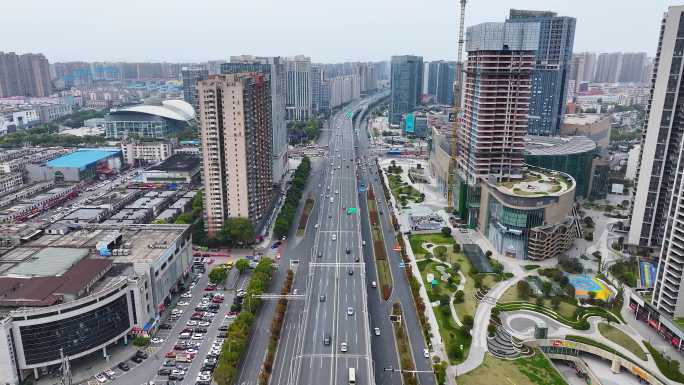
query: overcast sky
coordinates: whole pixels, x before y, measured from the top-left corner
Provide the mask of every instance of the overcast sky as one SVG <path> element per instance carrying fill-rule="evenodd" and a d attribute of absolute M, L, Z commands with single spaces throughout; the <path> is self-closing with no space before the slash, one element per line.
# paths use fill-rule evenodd
<path fill-rule="evenodd" d="M 394 54 L 415 54 L 424 56 L 426 60 L 455 58 L 457 42 L 458 0 L 127 0 L 104 1 L 97 0 L 0 0 L 2 7 L 0 14 L 0 51 L 43 52 L 51 62 L 76 60 L 93 61 L 170 61 L 193 62 L 225 58 L 237 54 L 276 55 L 306 54 L 319 63 L 364 60 L 385 60 Z M 504 21 L 510 8 L 548 10 L 577 19 L 574 51 L 646 51 L 651 57 L 655 51 L 660 20 L 667 6 L 681 4 L 682 0 L 469 0 L 466 13 L 466 26 L 488 21 Z"/>

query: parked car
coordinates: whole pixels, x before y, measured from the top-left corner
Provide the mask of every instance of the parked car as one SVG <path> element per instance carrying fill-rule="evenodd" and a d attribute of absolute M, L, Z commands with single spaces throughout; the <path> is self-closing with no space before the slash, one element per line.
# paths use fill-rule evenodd
<path fill-rule="evenodd" d="M 119 369 L 125 372 L 129 370 L 131 370 L 130 369 L 129 365 L 125 362 L 120 362 L 117 366 Z"/>

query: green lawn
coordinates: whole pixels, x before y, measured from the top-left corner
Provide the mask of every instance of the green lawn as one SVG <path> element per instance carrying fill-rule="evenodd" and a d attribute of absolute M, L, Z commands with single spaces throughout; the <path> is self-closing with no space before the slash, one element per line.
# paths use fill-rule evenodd
<path fill-rule="evenodd" d="M 561 315 L 566 318 L 572 319 L 573 318 L 578 307 L 575 303 L 568 299 L 563 299 L 560 303 L 558 310 L 554 310 Z M 499 301 L 501 303 L 516 302 L 521 301 L 525 301 L 524 299 L 518 296 L 517 286 L 513 285 L 507 289 L 501 297 Z M 544 299 L 544 306 L 552 310 L 552 303 L 550 299 Z M 536 297 L 529 297 L 526 301 L 532 303 L 536 303 Z"/>
<path fill-rule="evenodd" d="M 675 360 L 671 361 L 665 357 L 659 351 L 652 347 L 649 343 L 644 341 L 644 345 L 646 346 L 655 362 L 657 366 L 661 373 L 671 380 L 682 383 L 684 383 L 684 375 L 679 369 L 679 365 Z M 670 364 L 675 361 L 675 366 Z"/>
<path fill-rule="evenodd" d="M 531 357 L 519 358 L 515 360 L 504 360 L 496 358 L 488 353 L 486 353 L 484 363 L 474 370 L 458 377 L 457 381 L 459 385 L 561 385 L 566 385 L 567 383 L 555 369 L 550 362 L 539 350 L 535 350 L 535 355 Z"/>
<path fill-rule="evenodd" d="M 455 243 L 454 239 L 450 236 L 446 236 L 441 233 L 436 233 L 432 234 L 422 234 L 410 235 L 409 239 L 411 247 L 416 258 L 424 257 L 428 252 L 422 246 L 423 243 L 431 243 L 437 245 L 439 244 L 444 245 L 452 245 Z"/>
<path fill-rule="evenodd" d="M 391 191 L 393 196 L 399 201 L 405 202 L 412 201 L 418 203 L 422 202 L 424 198 L 419 191 L 410 184 L 410 183 L 403 181 L 401 176 L 396 174 L 392 174 L 388 173 L 388 178 Z"/>
<path fill-rule="evenodd" d="M 612 320 L 610 321 L 619 323 L 622 321 L 612 313 L 602 308 L 594 306 L 582 307 L 577 308 L 576 316 L 569 318 L 563 316 L 551 308 L 544 306 L 539 306 L 534 303 L 528 302 L 509 302 L 505 303 L 499 302 L 495 307 L 500 311 L 529 310 L 543 314 L 555 320 L 575 329 L 582 330 L 588 330 L 590 326 L 586 318 L 592 316 L 596 316 Z"/>
<path fill-rule="evenodd" d="M 642 360 L 647 360 L 646 354 L 641 348 L 636 341 L 620 330 L 611 325 L 604 323 L 599 323 L 598 327 L 601 335 L 605 337 L 609 340 L 623 347 L 638 357 Z"/>

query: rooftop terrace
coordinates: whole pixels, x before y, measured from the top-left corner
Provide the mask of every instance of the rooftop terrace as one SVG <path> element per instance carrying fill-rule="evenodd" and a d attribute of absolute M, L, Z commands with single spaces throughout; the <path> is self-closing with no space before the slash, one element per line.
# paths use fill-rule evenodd
<path fill-rule="evenodd" d="M 563 173 L 539 168 L 528 167 L 522 171 L 522 178 L 508 178 L 497 181 L 496 186 L 500 191 L 510 195 L 525 197 L 560 196 L 571 190 L 574 186 L 574 180 L 570 177 Z"/>

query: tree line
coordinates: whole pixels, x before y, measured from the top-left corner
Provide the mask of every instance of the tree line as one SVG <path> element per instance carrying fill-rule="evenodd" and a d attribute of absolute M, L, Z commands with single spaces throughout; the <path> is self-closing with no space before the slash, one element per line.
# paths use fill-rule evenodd
<path fill-rule="evenodd" d="M 274 227 L 274 235 L 279 238 L 287 234 L 296 214 L 297 208 L 301 199 L 311 170 L 311 163 L 309 157 L 304 157 L 294 174 L 285 201 L 275 222 Z"/>

